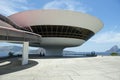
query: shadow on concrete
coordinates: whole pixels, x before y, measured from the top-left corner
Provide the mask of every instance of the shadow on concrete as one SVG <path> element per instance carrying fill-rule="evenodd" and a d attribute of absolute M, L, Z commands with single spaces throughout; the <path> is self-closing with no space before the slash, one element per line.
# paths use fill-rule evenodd
<path fill-rule="evenodd" d="M 42 56 L 42 57 L 38 55 L 29 55 L 29 58 L 32 59 L 63 59 L 76 58 L 92 58 L 88 56 Z M 96 57 L 97 56 L 92 56 L 92 57 Z"/>
<path fill-rule="evenodd" d="M 38 64 L 38 62 L 31 60 L 28 61 L 30 62 L 26 65 L 21 65 L 21 60 L 20 60 L 17 58 L 8 58 L 10 59 L 1 60 L 0 63 L 1 64 L 7 61 L 8 62 L 9 60 L 10 63 L 0 66 L 0 75 L 6 74 L 18 71 L 30 68 Z"/>

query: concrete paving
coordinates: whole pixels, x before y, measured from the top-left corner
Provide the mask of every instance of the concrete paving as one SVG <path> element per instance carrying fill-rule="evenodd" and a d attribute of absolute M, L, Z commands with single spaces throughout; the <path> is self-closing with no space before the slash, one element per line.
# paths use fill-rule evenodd
<path fill-rule="evenodd" d="M 0 71 L 1 75 L 0 76 L 0 80 L 120 80 L 120 56 L 105 56 L 103 57 L 99 56 L 97 57 L 83 57 L 59 58 L 34 58 L 30 59 L 29 64 L 24 66 L 19 65 L 21 64 L 15 64 L 20 62 L 18 61 L 20 60 L 13 60 L 11 64 L 4 66 L 0 67 Z M 5 67 L 8 66 L 10 67 Z"/>

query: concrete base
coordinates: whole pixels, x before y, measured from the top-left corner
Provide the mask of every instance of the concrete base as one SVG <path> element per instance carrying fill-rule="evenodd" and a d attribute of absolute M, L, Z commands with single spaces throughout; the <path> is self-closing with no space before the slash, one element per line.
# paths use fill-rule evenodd
<path fill-rule="evenodd" d="M 0 67 L 0 80 L 120 80 L 120 56 L 106 56 L 100 57 L 102 56 L 92 57 L 86 57 L 82 58 L 77 56 L 76 59 L 74 56 L 73 58 L 71 57 L 66 59 L 66 58 L 51 58 L 43 59 L 45 58 L 36 59 L 39 57 L 33 57 L 33 59 L 29 59 L 33 62 L 30 62 L 30 64 L 26 66 L 21 66 L 17 64 L 17 60 L 15 58 L 14 60 L 15 64 L 6 65 L 2 67 Z M 32 66 L 36 63 L 38 64 L 36 66 Z"/>
<path fill-rule="evenodd" d="M 45 57 L 46 56 L 63 56 L 63 48 L 52 47 L 48 47 L 44 49 L 46 49 Z"/>

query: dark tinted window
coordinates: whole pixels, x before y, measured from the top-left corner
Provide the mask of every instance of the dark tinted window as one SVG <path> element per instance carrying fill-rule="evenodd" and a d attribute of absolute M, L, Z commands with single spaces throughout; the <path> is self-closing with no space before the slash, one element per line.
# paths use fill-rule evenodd
<path fill-rule="evenodd" d="M 42 35 L 42 37 L 62 37 L 71 38 L 75 38 L 80 39 L 87 40 L 92 36 L 94 35 L 94 32 L 90 31 L 90 30 L 78 27 L 70 26 L 55 25 L 38 25 L 34 26 L 31 26 L 32 29 L 34 33 L 36 33 Z"/>

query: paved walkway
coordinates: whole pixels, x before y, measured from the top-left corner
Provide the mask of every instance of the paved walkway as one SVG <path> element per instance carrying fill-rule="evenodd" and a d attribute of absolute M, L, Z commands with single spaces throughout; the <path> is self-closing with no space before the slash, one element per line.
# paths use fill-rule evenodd
<path fill-rule="evenodd" d="M 15 64 L 17 63 L 20 61 L 14 61 L 10 64 L 2 67 L 0 67 L 0 80 L 120 80 L 120 56 L 110 56 L 100 57 L 99 55 L 99 57 L 77 58 L 44 58 L 30 59 L 29 64 L 25 66 L 20 66 L 20 64 Z M 8 66 L 10 67 L 5 67 Z"/>

